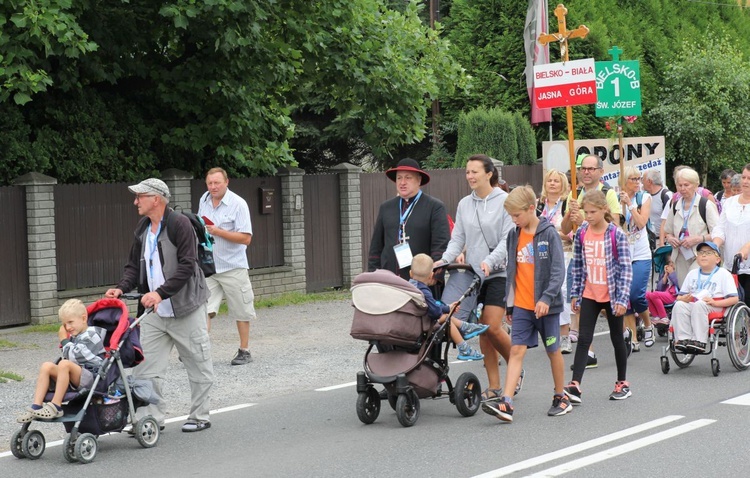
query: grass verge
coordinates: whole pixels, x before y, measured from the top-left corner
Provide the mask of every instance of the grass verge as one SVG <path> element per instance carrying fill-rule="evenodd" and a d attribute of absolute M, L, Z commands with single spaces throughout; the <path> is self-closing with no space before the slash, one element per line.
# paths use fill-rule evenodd
<path fill-rule="evenodd" d="M 56 323 L 42 324 L 34 325 L 24 328 L 20 333 L 36 333 L 57 332 L 60 328 L 60 323 L 58 322 Z"/>
<path fill-rule="evenodd" d="M 15 343 L 4 339 L 0 339 L 0 349 L 7 348 L 13 348 L 18 346 L 19 345 Z"/>
<path fill-rule="evenodd" d="M 18 381 L 20 381 L 19 382 L 23 380 L 23 376 L 10 372 L 8 372 L 0 370 L 0 383 L 5 383 L 11 380 Z"/>
<path fill-rule="evenodd" d="M 351 298 L 351 294 L 348 290 L 342 291 L 331 290 L 323 292 L 309 294 L 297 292 L 286 293 L 272 297 L 256 299 L 254 305 L 256 309 L 276 307 L 281 306 L 296 305 L 315 302 L 319 302 L 337 300 L 347 300 Z M 223 303 L 218 313 L 223 314 L 229 312 L 225 303 Z"/>

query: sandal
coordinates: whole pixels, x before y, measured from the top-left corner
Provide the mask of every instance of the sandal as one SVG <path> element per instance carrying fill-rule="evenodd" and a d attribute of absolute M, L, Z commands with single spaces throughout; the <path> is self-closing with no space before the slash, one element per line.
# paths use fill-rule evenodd
<path fill-rule="evenodd" d="M 46 402 L 40 409 L 31 411 L 31 415 L 36 419 L 46 421 L 53 420 L 61 417 L 65 414 L 62 409 L 58 409 L 56 405 L 51 402 Z"/>
<path fill-rule="evenodd" d="M 201 431 L 207 429 L 211 427 L 210 421 L 196 420 L 188 420 L 182 427 L 182 432 L 194 432 Z"/>
<path fill-rule="evenodd" d="M 568 337 L 569 336 L 571 343 L 577 343 L 578 341 L 578 331 L 574 329 L 570 329 L 569 333 Z"/>
<path fill-rule="evenodd" d="M 647 328 L 644 329 L 644 343 L 645 347 L 649 348 L 653 346 L 655 342 L 654 339 L 654 331 L 653 324 L 651 327 Z"/>
<path fill-rule="evenodd" d="M 33 413 L 34 411 L 32 408 L 28 407 L 21 414 L 17 416 L 17 423 L 25 423 L 30 422 L 34 420 L 35 416 Z"/>
<path fill-rule="evenodd" d="M 481 397 L 481 402 L 486 402 L 497 401 L 501 399 L 503 395 L 502 388 L 496 389 L 487 388 L 482 392 Z"/>

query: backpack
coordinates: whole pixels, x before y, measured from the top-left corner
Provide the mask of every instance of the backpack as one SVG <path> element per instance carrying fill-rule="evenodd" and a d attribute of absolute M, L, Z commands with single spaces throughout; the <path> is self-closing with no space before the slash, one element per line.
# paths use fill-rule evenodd
<path fill-rule="evenodd" d="M 615 262 L 619 261 L 619 255 L 617 247 L 616 232 L 617 227 L 611 228 L 610 232 L 612 247 L 612 251 Z M 584 224 L 580 226 L 579 240 L 582 251 L 584 246 L 583 240 L 588 227 L 588 222 L 584 222 Z"/>
<path fill-rule="evenodd" d="M 646 228 L 649 244 L 650 249 L 652 252 L 656 249 L 657 237 L 656 233 L 652 229 L 652 225 L 650 219 L 647 222 Z M 637 191 L 635 197 L 637 206 L 637 210 L 640 212 L 642 204 L 643 191 Z M 662 201 L 663 199 L 663 195 L 664 189 L 662 189 Z"/>
<path fill-rule="evenodd" d="M 699 213 L 702 219 L 710 233 L 711 232 L 706 219 L 706 209 L 708 200 L 705 196 L 700 196 L 699 203 Z M 673 201 L 672 206 L 673 215 L 676 215 L 677 207 L 677 201 Z"/>
<path fill-rule="evenodd" d="M 175 242 L 173 230 L 169 224 L 174 214 L 181 214 L 185 216 L 189 219 L 195 233 L 197 244 L 197 258 L 198 264 L 203 271 L 205 277 L 209 277 L 216 273 L 213 251 L 214 238 L 208 231 L 204 220 L 199 216 L 191 211 L 187 211 L 183 210 L 177 206 L 168 217 L 167 226 L 168 239 L 174 244 Z"/>
<path fill-rule="evenodd" d="M 662 205 L 662 208 L 666 207 L 666 206 L 671 198 L 668 196 L 669 191 L 666 187 L 662 187 L 660 194 L 661 201 Z"/>

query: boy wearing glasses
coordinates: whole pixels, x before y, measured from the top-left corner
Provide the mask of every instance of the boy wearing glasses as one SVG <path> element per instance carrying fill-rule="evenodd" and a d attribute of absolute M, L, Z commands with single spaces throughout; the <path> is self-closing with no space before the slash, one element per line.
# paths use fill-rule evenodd
<path fill-rule="evenodd" d="M 676 351 L 688 353 L 705 353 L 709 326 L 708 315 L 713 312 L 719 312 L 724 308 L 732 306 L 739 301 L 738 291 L 733 277 L 727 269 L 720 267 L 721 260 L 719 248 L 714 242 L 702 242 L 697 247 L 697 261 L 699 268 L 691 270 L 686 277 L 675 303 L 673 310 L 671 323 L 673 327 L 675 340 L 674 347 Z"/>

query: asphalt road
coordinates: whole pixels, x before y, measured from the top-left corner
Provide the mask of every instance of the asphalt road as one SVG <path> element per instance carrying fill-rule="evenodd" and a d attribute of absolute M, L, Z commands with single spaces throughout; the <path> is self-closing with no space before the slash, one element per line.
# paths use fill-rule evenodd
<path fill-rule="evenodd" d="M 241 407 L 212 413 L 213 428 L 198 434 L 180 433 L 180 416 L 172 419 L 155 448 L 144 449 L 125 434 L 100 437 L 96 460 L 88 465 L 68 464 L 62 456 L 62 446 L 50 444 L 41 459 L 33 461 L 2 455 L 0 462 L 3 476 L 98 476 L 137 471 L 168 477 L 197 475 L 269 477 L 433 476 L 458 477 L 491 476 L 609 476 L 712 476 L 745 473 L 746 432 L 750 407 L 750 373 L 735 371 L 724 347 L 718 351 L 723 373 L 713 378 L 708 357 L 699 357 L 688 369 L 680 370 L 672 363 L 672 371 L 664 376 L 659 365 L 661 337 L 654 348 L 632 355 L 628 370 L 634 396 L 624 401 L 607 400 L 615 381 L 615 365 L 606 334 L 595 339 L 600 367 L 586 371 L 583 382 L 583 404 L 564 417 L 546 417 L 553 394 L 547 356 L 540 350 L 529 351 L 526 362 L 527 378 L 522 392 L 517 398 L 513 424 L 505 424 L 479 411 L 475 417 L 462 417 L 447 399 L 423 400 L 419 420 L 413 428 L 401 428 L 393 411 L 384 402 L 379 419 L 372 425 L 361 424 L 355 412 L 356 391 L 353 384 L 324 380 L 341 372 L 321 373 L 320 389 L 308 388 L 237 405 Z M 451 377 L 470 370 L 486 383 L 481 363 L 452 364 Z M 566 380 L 570 375 L 571 355 L 566 355 Z M 734 398 L 741 404 L 725 403 Z M 356 370 L 350 371 L 353 383 Z"/>

